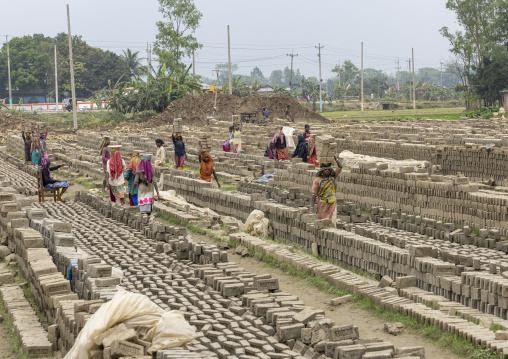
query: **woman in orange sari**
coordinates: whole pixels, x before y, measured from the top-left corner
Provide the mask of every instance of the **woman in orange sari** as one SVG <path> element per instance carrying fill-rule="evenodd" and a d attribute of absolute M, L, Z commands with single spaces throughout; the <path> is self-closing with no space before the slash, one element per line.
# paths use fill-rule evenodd
<path fill-rule="evenodd" d="M 204 181 L 211 182 L 212 184 L 212 174 L 215 179 L 217 183 L 219 188 L 221 188 L 220 184 L 217 177 L 216 173 L 214 169 L 214 162 L 208 152 L 203 152 L 201 155 L 200 176 L 199 178 Z"/>

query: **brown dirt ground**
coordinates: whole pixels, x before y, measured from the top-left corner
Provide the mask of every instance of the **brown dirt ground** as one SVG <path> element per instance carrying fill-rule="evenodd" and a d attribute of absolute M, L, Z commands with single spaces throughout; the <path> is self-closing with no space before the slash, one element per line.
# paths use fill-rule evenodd
<path fill-rule="evenodd" d="M 350 304 L 343 305 L 335 308 L 330 306 L 328 302 L 336 296 L 318 290 L 314 287 L 308 286 L 305 280 L 292 277 L 283 272 L 279 269 L 270 267 L 250 257 L 242 257 L 229 250 L 228 256 L 229 260 L 235 262 L 246 270 L 258 274 L 270 274 L 274 277 L 279 279 L 280 289 L 286 292 L 292 293 L 298 296 L 306 305 L 324 310 L 327 317 L 333 320 L 339 325 L 344 325 L 353 324 L 359 327 L 360 334 L 360 338 L 379 338 L 393 343 L 396 347 L 421 346 L 425 348 L 426 359 L 460 359 L 460 357 L 443 349 L 439 348 L 431 342 L 426 340 L 417 334 L 413 334 L 407 328 L 400 336 L 394 336 L 384 332 L 384 322 L 378 319 L 363 309 L 357 308 Z M 216 242 L 207 236 L 203 235 L 192 234 L 192 238 L 212 244 Z"/>
<path fill-rule="evenodd" d="M 16 355 L 12 353 L 11 349 L 10 344 L 7 337 L 8 333 L 5 329 L 3 322 L 1 325 L 0 323 L 0 358 L 5 359 L 16 359 L 17 357 Z"/>
<path fill-rule="evenodd" d="M 251 113 L 256 112 L 259 119 L 261 115 L 261 109 L 263 106 L 267 107 L 271 118 L 285 118 L 285 110 L 287 105 L 290 105 L 290 109 L 291 117 L 298 121 L 304 121 L 312 123 L 317 122 L 328 122 L 330 121 L 319 114 L 308 109 L 301 105 L 291 97 L 286 95 L 280 95 L 265 97 L 260 97 L 256 95 L 240 98 L 233 95 L 223 94 L 219 94 L 217 100 L 217 114 L 224 120 L 230 120 L 232 114 L 240 114 L 246 112 Z M 154 127 L 160 125 L 172 124 L 174 118 L 182 118 L 184 124 L 188 125 L 199 126 L 205 125 L 206 115 L 212 115 L 214 104 L 215 94 L 206 94 L 199 96 L 193 96 L 189 95 L 181 99 L 172 102 L 163 113 L 147 121 L 147 123 Z"/>

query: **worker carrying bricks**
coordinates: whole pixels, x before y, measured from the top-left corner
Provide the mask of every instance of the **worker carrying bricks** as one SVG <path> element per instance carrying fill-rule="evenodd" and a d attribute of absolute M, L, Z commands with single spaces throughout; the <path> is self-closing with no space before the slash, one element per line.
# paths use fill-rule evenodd
<path fill-rule="evenodd" d="M 109 147 L 111 141 L 111 137 L 108 135 L 104 135 L 101 143 L 99 149 L 99 154 L 101 155 L 102 163 L 102 168 L 104 173 L 104 177 L 102 187 L 102 192 L 106 192 L 106 186 L 107 186 L 109 182 L 109 178 L 107 170 L 107 162 L 110 160 L 111 156 L 111 151 Z"/>
<path fill-rule="evenodd" d="M 333 170 L 331 163 L 322 163 L 313 184 L 312 189 L 311 209 L 313 213 L 317 197 L 317 208 L 316 212 L 318 216 L 318 219 L 324 219 L 328 218 L 332 220 L 332 224 L 335 224 L 337 217 L 336 188 L 336 180 L 342 169 L 342 165 L 337 157 L 334 156 L 338 169 Z"/>
<path fill-rule="evenodd" d="M 174 145 L 175 155 L 174 157 L 175 161 L 175 168 L 178 169 L 183 170 L 186 156 L 185 144 L 182 137 L 181 133 L 176 133 L 176 137 L 175 134 L 174 126 L 173 125 L 173 129 L 172 140 Z"/>
<path fill-rule="evenodd" d="M 220 190 L 221 186 L 218 179 L 218 178 L 214 169 L 214 162 L 210 155 L 209 156 L 209 152 L 201 152 L 200 157 L 201 161 L 200 162 L 200 174 L 199 179 L 203 180 L 204 181 L 211 182 L 213 188 L 212 175 L 214 177 Z"/>

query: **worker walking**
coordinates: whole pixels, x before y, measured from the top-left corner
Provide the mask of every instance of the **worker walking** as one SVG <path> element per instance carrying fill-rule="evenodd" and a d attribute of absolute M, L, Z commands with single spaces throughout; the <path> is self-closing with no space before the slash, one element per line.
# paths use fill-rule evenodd
<path fill-rule="evenodd" d="M 314 212 L 315 203 L 317 198 L 317 207 L 316 212 L 318 216 L 318 219 L 324 219 L 328 218 L 332 220 L 332 224 L 336 224 L 337 214 L 336 191 L 336 180 L 342 169 L 342 165 L 337 157 L 334 156 L 338 168 L 333 171 L 331 163 L 322 163 L 312 186 L 311 210 Z"/>
<path fill-rule="evenodd" d="M 268 110 L 264 105 L 262 108 L 262 119 L 267 119 L 269 118 L 269 114 Z"/>

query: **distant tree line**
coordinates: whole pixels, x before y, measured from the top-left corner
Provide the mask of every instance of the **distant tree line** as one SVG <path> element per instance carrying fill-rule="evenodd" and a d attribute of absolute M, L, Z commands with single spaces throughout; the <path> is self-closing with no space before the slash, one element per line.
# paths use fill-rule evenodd
<path fill-rule="evenodd" d="M 508 0 L 447 0 L 446 5 L 447 9 L 453 11 L 462 30 L 451 32 L 448 27 L 443 27 L 440 31 L 443 36 L 448 39 L 451 45 L 450 51 L 455 57 L 452 66 L 454 71 L 461 79 L 461 84 L 457 89 L 463 93 L 468 108 L 475 108 L 483 106 L 494 106 L 502 103 L 502 96 L 501 91 L 508 88 Z"/>
<path fill-rule="evenodd" d="M 11 69 L 11 80 L 12 88 L 22 90 L 45 89 L 49 95 L 54 97 L 55 80 L 54 73 L 54 45 L 57 46 L 58 81 L 60 100 L 65 96 L 69 96 L 71 91 L 69 60 L 68 35 L 63 32 L 52 38 L 37 33 L 32 36 L 15 37 L 9 40 Z M 131 77 L 135 77 L 142 69 L 137 52 L 125 51 L 123 56 L 88 45 L 80 36 L 73 36 L 72 43 L 76 90 L 76 97 L 88 97 L 95 91 L 107 86 L 109 81 L 117 82 L 122 76 L 126 80 Z M 8 85 L 7 52 L 7 44 L 3 43 L 0 53 L 0 89 L 6 89 Z"/>

